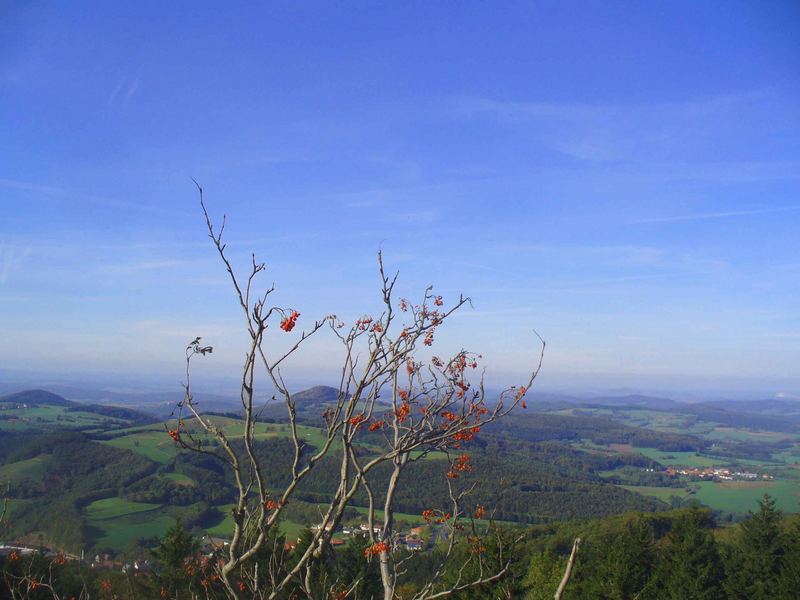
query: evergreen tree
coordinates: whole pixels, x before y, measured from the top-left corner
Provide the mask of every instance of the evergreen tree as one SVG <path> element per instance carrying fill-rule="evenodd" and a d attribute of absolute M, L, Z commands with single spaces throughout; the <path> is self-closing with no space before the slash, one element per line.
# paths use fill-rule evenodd
<path fill-rule="evenodd" d="M 711 528 L 715 527 L 713 519 L 708 511 L 695 506 L 686 513 L 674 521 L 673 527 L 660 550 L 656 576 L 657 580 L 658 597 L 667 600 L 716 600 L 724 598 L 723 583 L 723 567 Z"/>
<path fill-rule="evenodd" d="M 324 598 L 329 596 L 330 589 L 336 585 L 335 576 L 332 572 L 335 557 L 330 544 L 326 544 L 323 548 L 321 555 L 312 559 L 309 579 L 311 596 L 315 598 Z M 297 545 L 291 555 L 287 569 L 291 570 L 313 542 L 314 534 L 309 528 L 305 528 L 299 536 Z"/>
<path fill-rule="evenodd" d="M 562 578 L 566 563 L 566 559 L 547 551 L 536 553 L 532 556 L 524 582 L 526 589 L 525 600 L 551 600 Z"/>
<path fill-rule="evenodd" d="M 354 537 L 343 548 L 336 553 L 335 571 L 337 579 L 344 584 L 359 581 L 355 589 L 354 597 L 362 599 L 376 599 L 384 597 L 380 578 L 379 563 L 377 556 L 368 561 L 364 553 L 370 544 L 369 539 L 364 537 Z"/>
<path fill-rule="evenodd" d="M 778 585 L 778 597 L 788 600 L 800 600 L 800 521 L 795 516 L 795 522 L 788 528 L 786 549 L 781 567 Z"/>
<path fill-rule="evenodd" d="M 198 549 L 198 542 L 189 532 L 184 529 L 182 521 L 178 519 L 161 540 L 158 545 L 153 551 L 153 555 L 158 562 L 158 578 L 162 587 L 168 591 L 171 597 L 189 597 L 189 590 L 191 582 L 191 578 L 186 570 L 186 562 Z"/>
<path fill-rule="evenodd" d="M 576 569 L 576 581 L 570 583 L 567 598 L 590 598 L 600 600 L 626 600 L 651 598 L 655 583 L 654 573 L 657 557 L 652 524 L 641 517 L 626 524 L 623 532 L 605 535 L 585 545 L 579 553 Z"/>
<path fill-rule="evenodd" d="M 781 529 L 781 512 L 776 507 L 774 499 L 765 494 L 763 500 L 759 501 L 759 510 L 755 513 L 750 512 L 750 517 L 740 525 L 737 537 L 730 549 L 726 567 L 727 573 L 726 589 L 730 598 L 746 600 L 773 600 L 781 597 L 779 593 L 779 585 L 784 555 L 786 551 L 786 537 Z"/>

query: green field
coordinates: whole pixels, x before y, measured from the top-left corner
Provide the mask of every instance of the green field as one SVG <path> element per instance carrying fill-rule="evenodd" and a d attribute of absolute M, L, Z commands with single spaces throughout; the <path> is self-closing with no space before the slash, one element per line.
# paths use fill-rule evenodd
<path fill-rule="evenodd" d="M 160 464 L 165 464 L 171 461 L 176 456 L 177 452 L 175 444 L 168 436 L 162 427 L 160 430 L 144 430 L 133 434 L 121 436 L 102 442 L 118 448 L 132 451 L 142 455 L 151 460 Z"/>
<path fill-rule="evenodd" d="M 45 457 L 39 456 L 33 458 L 12 463 L 0 466 L 0 484 L 13 483 L 22 479 L 30 479 L 39 480 L 44 477 L 44 465 Z"/>
<path fill-rule="evenodd" d="M 4 501 L 7 502 L 6 507 L 6 518 L 10 518 L 13 517 L 14 512 L 25 505 L 30 500 L 22 499 L 8 499 Z M 3 509 L 3 501 L 0 501 L 0 511 L 4 510 Z"/>
<path fill-rule="evenodd" d="M 38 429 L 84 429 L 92 427 L 101 427 L 105 428 L 124 426 L 128 421 L 88 412 L 78 411 L 70 411 L 64 406 L 41 405 L 24 408 L 4 409 L 0 413 L 4 418 L 0 420 L 0 430 L 19 431 L 33 428 Z"/>
<path fill-rule="evenodd" d="M 132 502 L 115 497 L 99 500 L 91 503 L 85 508 L 85 512 L 90 530 L 94 531 L 93 544 L 96 548 L 105 549 L 123 550 L 138 539 L 164 535 L 168 528 L 174 524 L 175 518 L 162 509 L 160 505 Z"/>
<path fill-rule="evenodd" d="M 89 520 L 88 524 L 92 528 L 96 528 L 100 534 L 93 538 L 93 547 L 100 549 L 111 549 L 115 551 L 122 551 L 141 538 L 162 537 L 175 522 L 175 517 L 165 513 L 155 514 L 150 512 L 146 512 L 113 519 L 97 521 Z"/>
<path fill-rule="evenodd" d="M 206 528 L 206 532 L 210 535 L 223 538 L 230 537 L 233 530 L 233 520 L 230 512 L 234 505 L 229 504 L 216 507 L 224 517 L 220 522 L 211 527 Z M 280 530 L 285 535 L 287 540 L 295 540 L 307 526 L 302 524 L 284 520 L 280 520 Z"/>
<path fill-rule="evenodd" d="M 793 447 L 785 451 L 773 454 L 773 460 L 788 465 L 800 465 L 800 445 L 795 444 Z"/>
<path fill-rule="evenodd" d="M 118 448 L 129 450 L 142 455 L 160 464 L 167 464 L 176 456 L 177 452 L 176 444 L 168 436 L 162 423 L 150 426 L 138 427 L 119 430 L 117 436 L 103 442 Z M 282 424 L 270 424 L 264 423 L 256 426 L 254 439 L 264 439 L 274 437 L 280 437 L 291 438 L 291 432 L 288 425 Z M 234 419 L 214 416 L 212 420 L 214 424 L 222 429 L 224 433 L 232 438 L 241 437 L 244 430 L 242 422 Z M 318 448 L 324 444 L 325 438 L 319 428 L 304 426 L 297 426 L 299 438 Z M 204 432 L 198 432 L 196 424 L 191 421 L 186 421 L 197 439 L 209 441 L 213 438 Z M 170 428 L 176 425 L 174 421 L 169 423 Z"/>
<path fill-rule="evenodd" d="M 170 473 L 165 473 L 160 475 L 160 477 L 166 480 L 174 482 L 179 485 L 190 486 L 196 485 L 196 482 L 185 474 L 174 472 Z"/>
<path fill-rule="evenodd" d="M 686 488 L 676 488 L 622 485 L 621 487 L 633 492 L 667 501 L 673 496 L 678 496 L 684 499 L 696 499 L 701 503 L 714 509 L 739 514 L 743 514 L 750 510 L 755 511 L 759 500 L 767 493 L 775 499 L 778 507 L 785 512 L 790 513 L 800 512 L 800 485 L 795 481 L 760 481 L 754 482 L 744 481 L 722 482 L 701 481 L 686 484 L 694 491 L 688 494 Z"/>
<path fill-rule="evenodd" d="M 800 512 L 800 487 L 796 481 L 776 481 L 754 482 L 739 481 L 735 482 L 696 482 L 697 491 L 693 496 L 702 503 L 716 509 L 737 513 L 744 513 L 748 511 L 757 509 L 757 502 L 766 493 L 775 498 L 778 508 L 786 512 Z"/>
<path fill-rule="evenodd" d="M 771 432 L 751 431 L 726 427 L 716 427 L 704 436 L 709 439 L 716 440 L 730 440 L 754 442 L 776 442 L 789 439 L 796 439 L 797 436 L 791 434 L 778 432 Z"/>
<path fill-rule="evenodd" d="M 676 496 L 683 498 L 687 497 L 687 491 L 685 487 L 666 487 L 644 486 L 620 485 L 620 487 L 632 492 L 647 496 L 654 497 L 668 503 L 671 497 Z"/>
<path fill-rule="evenodd" d="M 634 447 L 633 451 L 653 459 L 665 466 L 687 466 L 694 467 L 717 466 L 724 466 L 730 463 L 730 460 L 715 458 L 699 454 L 695 452 L 676 452 L 664 451 L 652 448 Z"/>
<path fill-rule="evenodd" d="M 115 497 L 95 501 L 85 507 L 85 513 L 90 520 L 97 520 L 112 519 L 138 513 L 151 511 L 160 508 L 161 504 L 154 504 L 133 502 Z"/>

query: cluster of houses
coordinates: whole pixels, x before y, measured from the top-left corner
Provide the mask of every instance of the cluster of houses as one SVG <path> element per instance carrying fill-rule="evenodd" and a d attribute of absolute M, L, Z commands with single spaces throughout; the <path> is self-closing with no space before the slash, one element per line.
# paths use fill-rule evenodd
<path fill-rule="evenodd" d="M 427 545 L 423 538 L 424 530 L 424 526 L 411 527 L 407 532 L 398 532 L 393 535 L 393 549 L 404 549 L 415 552 L 423 550 Z M 345 536 L 365 536 L 369 535 L 370 529 L 369 523 L 364 522 L 357 526 L 344 526 L 340 532 Z M 378 536 L 382 531 L 384 526 L 382 522 L 373 522 L 373 533 Z M 341 537 L 335 537 L 330 541 L 333 546 L 343 545 L 346 542 Z M 319 530 L 321 525 L 314 525 L 311 530 Z M 327 524 L 326 530 L 331 532 L 331 525 Z"/>
<path fill-rule="evenodd" d="M 767 473 L 762 473 L 734 470 L 722 467 L 695 467 L 673 466 L 664 469 L 663 473 L 671 477 L 686 476 L 695 479 L 718 481 L 727 481 L 742 480 L 746 481 L 767 480 L 773 479 L 773 476 Z"/>
<path fill-rule="evenodd" d="M 23 546 L 13 545 L 0 544 L 0 556 L 7 557 L 13 554 L 20 556 L 25 556 L 35 554 L 39 552 L 39 550 L 32 548 Z"/>
<path fill-rule="evenodd" d="M 110 554 L 97 554 L 89 565 L 93 568 L 100 569 L 119 570 L 123 573 L 127 573 L 133 575 L 146 574 L 151 572 L 152 568 L 151 562 L 146 559 L 138 559 L 131 562 L 123 562 L 118 560 L 114 560 Z"/>
<path fill-rule="evenodd" d="M 4 402 L 0 402 L 0 410 L 12 410 L 25 409 L 29 408 L 27 403 Z"/>
<path fill-rule="evenodd" d="M 152 565 L 148 559 L 138 559 L 131 562 L 124 562 L 116 559 L 109 553 L 96 554 L 89 564 L 93 569 L 116 570 L 134 575 L 151 573 Z M 42 554 L 47 558 L 58 560 L 78 561 L 84 562 L 83 552 L 79 555 L 57 551 L 43 547 L 35 548 L 19 545 L 11 545 L 0 543 L 0 557 L 6 558 L 15 556 L 20 557 Z"/>
<path fill-rule="evenodd" d="M 148 559 L 139 559 L 128 562 L 120 561 L 108 553 L 96 554 L 89 564 L 93 569 L 116 570 L 134 575 L 143 575 L 151 572 L 152 566 Z M 424 550 L 428 545 L 424 537 L 426 526 L 411 526 L 408 531 L 398 532 L 393 535 L 392 545 L 394 550 L 405 550 L 416 552 Z M 30 555 L 42 552 L 49 557 L 59 557 L 72 561 L 84 561 L 83 553 L 79 556 L 66 553 L 60 553 L 44 548 L 33 548 L 15 545 L 6 545 L 0 542 L 0 557 L 7 557 L 13 554 L 21 556 Z M 370 527 L 367 522 L 354 526 L 344 526 L 341 530 L 341 534 L 331 538 L 331 543 L 334 547 L 345 545 L 345 537 L 369 536 Z M 210 553 L 225 547 L 229 544 L 229 540 L 205 535 L 201 541 L 201 548 L 204 553 Z M 378 536 L 383 530 L 383 523 L 375 522 L 373 526 L 373 533 Z M 297 545 L 297 541 L 287 541 L 285 543 L 285 550 L 292 551 Z M 320 525 L 313 525 L 311 530 L 319 530 Z M 325 529 L 330 532 L 332 528 L 330 524 Z"/>
<path fill-rule="evenodd" d="M 68 553 L 55 551 L 50 549 L 41 547 L 35 548 L 19 545 L 10 545 L 0 542 L 0 557 L 7 557 L 12 555 L 21 556 L 28 556 L 41 553 L 48 558 L 59 558 L 72 561 L 82 560 L 82 557 Z"/>

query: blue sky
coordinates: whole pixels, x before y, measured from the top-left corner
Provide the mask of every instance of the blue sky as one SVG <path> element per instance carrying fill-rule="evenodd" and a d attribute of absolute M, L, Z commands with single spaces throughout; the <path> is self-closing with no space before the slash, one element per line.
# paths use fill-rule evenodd
<path fill-rule="evenodd" d="M 296 306 L 305 317 L 336 313 L 350 320 L 379 307 L 374 255 L 380 245 L 410 298 L 431 282 L 448 299 L 464 291 L 475 303 L 438 338 L 442 353 L 463 345 L 485 352 L 493 381 L 517 381 L 536 353 L 533 327 L 549 341 L 542 385 L 567 389 L 625 386 L 653 389 L 708 388 L 798 394 L 800 385 L 800 7 L 793 2 L 273 3 L 264 6 L 141 2 L 133 3 L 5 3 L 0 10 L 0 305 L 0 370 L 178 375 L 184 342 L 200 334 L 219 350 L 206 366 L 210 373 L 233 374 L 242 351 L 241 320 L 204 231 L 191 176 L 202 182 L 213 214 L 229 213 L 229 250 L 243 267 L 252 249 L 271 267 L 263 283 L 277 282 L 276 302 Z M 331 339 L 320 339 L 295 363 L 290 376 L 325 381 L 338 360 Z"/>

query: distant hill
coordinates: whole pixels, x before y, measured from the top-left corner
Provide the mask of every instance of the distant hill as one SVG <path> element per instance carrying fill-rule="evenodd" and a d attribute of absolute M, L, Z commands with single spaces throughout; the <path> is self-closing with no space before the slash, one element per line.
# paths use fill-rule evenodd
<path fill-rule="evenodd" d="M 800 400 L 782 399 L 764 399 L 749 401 L 751 400 L 721 401 L 708 402 L 702 403 L 706 406 L 724 410 L 740 412 L 749 412 L 765 414 L 772 414 L 780 416 L 785 416 L 789 415 L 796 416 L 800 415 Z"/>
<path fill-rule="evenodd" d="M 324 385 L 318 385 L 311 388 L 293 394 L 292 398 L 299 404 L 309 405 L 314 404 L 325 404 L 335 402 L 338 398 L 339 390 L 333 387 Z"/>
<path fill-rule="evenodd" d="M 630 394 L 621 396 L 611 396 L 593 397 L 588 400 L 584 400 L 584 402 L 592 404 L 612 406 L 637 406 L 658 409 L 671 409 L 676 407 L 680 403 L 668 398 L 656 397 L 639 394 Z"/>
<path fill-rule="evenodd" d="M 336 402 L 339 392 L 337 388 L 324 385 L 319 385 L 291 394 L 295 403 L 298 422 L 319 424 L 325 407 Z M 274 421 L 283 421 L 287 419 L 286 408 L 282 396 L 276 395 L 274 401 L 270 400 L 260 412 L 261 418 Z"/>
<path fill-rule="evenodd" d="M 177 384 L 174 390 L 157 392 L 149 391 L 136 392 L 126 391 L 116 391 L 105 389 L 97 389 L 60 385 L 49 386 L 52 390 L 73 401 L 80 403 L 115 406 L 124 406 L 162 419 L 170 416 L 177 404 L 183 397 L 183 392 Z M 226 412 L 233 411 L 242 408 L 238 396 L 227 396 L 209 393 L 201 390 L 194 393 L 195 402 L 201 406 L 204 411 Z"/>
<path fill-rule="evenodd" d="M 540 413 L 517 414 L 513 419 L 500 420 L 486 427 L 485 431 L 502 437 L 523 440 L 530 442 L 558 441 L 565 442 L 575 442 L 585 439 L 601 445 L 610 444 L 627 444 L 660 449 L 666 451 L 701 451 L 708 443 L 696 436 L 661 431 L 626 425 L 605 417 L 595 416 L 582 416 Z"/>
<path fill-rule="evenodd" d="M 160 420 L 139 411 L 125 407 L 94 404 L 87 404 L 68 400 L 61 396 L 45 390 L 25 390 L 0 397 L 0 405 L 13 406 L 25 406 L 38 409 L 46 407 L 56 407 L 60 415 L 79 414 L 93 414 L 121 421 L 127 421 L 129 425 L 146 425 L 156 423 Z M 57 420 L 51 424 L 47 419 L 48 415 L 36 415 L 34 422 L 28 421 L 31 426 L 35 427 L 51 425 L 63 426 L 66 424 L 58 421 L 58 415 L 49 415 Z M 83 425 L 79 419 L 73 421 L 74 428 L 79 428 Z"/>
<path fill-rule="evenodd" d="M 160 422 L 160 420 L 152 416 L 133 409 L 123 407 L 106 405 L 90 404 L 81 404 L 75 403 L 67 409 L 67 412 L 80 412 L 97 414 L 102 416 L 131 421 L 132 425 L 145 425 Z"/>
<path fill-rule="evenodd" d="M 73 406 L 77 403 L 68 400 L 56 394 L 43 390 L 28 390 L 10 394 L 0 397 L 0 403 L 26 404 L 30 406 Z"/>

